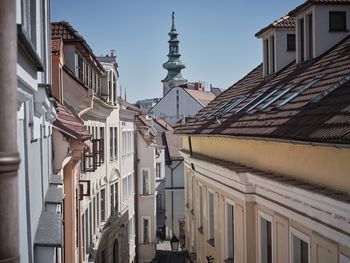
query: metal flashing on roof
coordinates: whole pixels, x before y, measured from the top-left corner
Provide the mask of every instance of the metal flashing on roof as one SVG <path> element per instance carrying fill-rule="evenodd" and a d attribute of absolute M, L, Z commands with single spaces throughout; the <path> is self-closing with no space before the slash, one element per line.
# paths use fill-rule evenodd
<path fill-rule="evenodd" d="M 303 87 L 295 92 L 289 97 L 283 101 L 279 104 L 277 105 L 277 109 L 279 109 L 283 107 L 289 102 L 299 95 L 299 94 L 303 93 L 303 92 L 311 87 L 322 79 L 326 74 L 322 74 L 320 75 L 319 75 L 314 78 L 307 84 Z"/>

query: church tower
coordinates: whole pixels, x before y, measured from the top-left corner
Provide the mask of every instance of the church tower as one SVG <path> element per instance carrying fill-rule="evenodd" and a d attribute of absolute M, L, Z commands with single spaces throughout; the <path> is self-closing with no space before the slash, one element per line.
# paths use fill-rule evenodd
<path fill-rule="evenodd" d="M 168 41 L 169 45 L 168 61 L 163 64 L 163 68 L 168 71 L 166 78 L 162 80 L 163 84 L 163 96 L 172 88 L 180 85 L 187 82 L 187 80 L 183 78 L 181 74 L 181 70 L 185 68 L 185 65 L 181 62 L 180 58 L 179 47 L 179 41 L 177 38 L 178 34 L 175 27 L 174 16 L 174 11 L 172 14 L 172 22 L 171 31 L 167 34 L 170 36 L 170 40 Z"/>

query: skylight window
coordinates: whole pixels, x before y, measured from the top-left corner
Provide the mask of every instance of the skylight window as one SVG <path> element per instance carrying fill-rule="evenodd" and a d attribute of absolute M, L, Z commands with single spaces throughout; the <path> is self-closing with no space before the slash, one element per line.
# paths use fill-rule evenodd
<path fill-rule="evenodd" d="M 314 78 L 307 84 L 306 85 L 295 92 L 289 97 L 287 98 L 279 104 L 277 106 L 278 110 L 279 109 L 283 107 L 292 100 L 300 94 L 302 93 L 314 85 L 322 79 L 326 74 L 322 74 L 318 76 L 317 76 Z"/>
<path fill-rule="evenodd" d="M 288 92 L 291 90 L 291 85 L 288 85 L 287 88 L 286 88 L 280 92 L 279 93 L 276 97 L 273 98 L 262 107 L 261 110 L 264 110 L 265 109 L 276 101 L 283 96 Z"/>
<path fill-rule="evenodd" d="M 256 96 L 256 97 L 246 104 L 236 111 L 236 113 L 238 113 L 250 105 L 262 96 L 264 93 L 260 93 L 260 94 Z"/>
<path fill-rule="evenodd" d="M 329 94 L 337 89 L 342 86 L 342 85 L 350 80 L 350 75 L 346 75 L 345 77 L 341 79 L 329 88 L 314 98 L 309 102 L 314 103 L 316 103 L 323 99 L 324 98 Z"/>
<path fill-rule="evenodd" d="M 247 112 L 250 112 L 251 111 L 262 103 L 267 99 L 269 98 L 279 90 L 280 89 L 276 89 L 272 91 L 271 92 L 256 103 L 247 110 Z"/>
<path fill-rule="evenodd" d="M 218 114 L 216 115 L 218 116 L 222 116 L 233 109 L 246 99 L 248 96 L 246 95 L 241 96 L 238 100 L 237 100 L 231 104 Z"/>
<path fill-rule="evenodd" d="M 204 116 L 205 114 L 202 116 L 205 117 L 207 119 L 212 118 L 210 117 L 216 116 L 218 112 L 228 104 L 231 102 L 229 101 L 222 101 L 224 102 L 220 102 L 216 107 L 216 109 L 211 112 L 206 116 Z"/>

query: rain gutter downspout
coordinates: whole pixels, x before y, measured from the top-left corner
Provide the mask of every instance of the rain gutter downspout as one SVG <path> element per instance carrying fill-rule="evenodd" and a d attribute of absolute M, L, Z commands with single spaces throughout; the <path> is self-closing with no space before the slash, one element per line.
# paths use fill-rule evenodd
<path fill-rule="evenodd" d="M 16 85 L 17 77 L 16 73 L 17 61 L 17 37 L 16 14 L 16 1 L 10 0 L 2 0 L 0 4 L 0 56 L 2 60 L 0 67 L 0 89 L 2 93 L 0 97 L 0 119 L 4 128 L 0 133 L 0 220 L 1 224 L 0 229 L 0 262 L 13 263 L 19 262 L 19 219 L 18 178 L 18 172 L 20 160 L 17 145 L 17 92 Z"/>

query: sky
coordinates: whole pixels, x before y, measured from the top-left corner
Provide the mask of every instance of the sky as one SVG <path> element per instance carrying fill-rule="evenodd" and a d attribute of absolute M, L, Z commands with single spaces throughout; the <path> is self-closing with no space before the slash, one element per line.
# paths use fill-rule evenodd
<path fill-rule="evenodd" d="M 162 97 L 162 81 L 168 73 L 162 68 L 162 64 L 167 61 L 169 33 L 171 26 L 171 14 L 174 10 L 176 28 L 179 34 L 181 59 L 186 66 L 182 73 L 183 77 L 189 81 L 204 81 L 209 87 L 211 83 L 214 87 L 227 88 L 243 77 L 250 71 L 262 62 L 262 45 L 261 40 L 255 37 L 255 33 L 275 20 L 285 15 L 298 5 L 304 2 L 303 0 L 158 0 L 51 0 L 51 15 L 52 21 L 66 20 L 84 37 L 97 56 L 109 54 L 111 50 L 116 50 L 120 76 L 119 84 L 122 88 L 123 97 L 125 89 L 128 102 L 134 102 L 141 99 Z"/>

